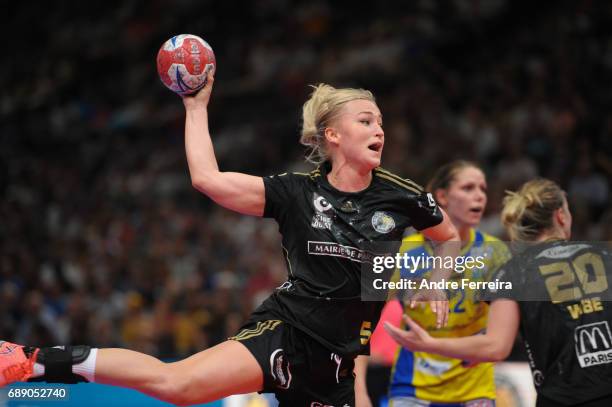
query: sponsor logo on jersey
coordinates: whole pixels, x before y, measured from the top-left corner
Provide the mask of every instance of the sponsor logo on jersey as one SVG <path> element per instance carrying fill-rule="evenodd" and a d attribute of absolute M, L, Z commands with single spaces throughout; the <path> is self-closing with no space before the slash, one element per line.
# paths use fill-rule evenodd
<path fill-rule="evenodd" d="M 313 228 L 322 229 L 326 229 L 330 230 L 331 229 L 332 219 L 327 216 L 326 215 L 317 213 L 313 216 L 312 220 L 311 225 Z"/>
<path fill-rule="evenodd" d="M 612 363 L 612 334 L 607 320 L 594 323 L 579 326 L 575 328 L 574 335 L 576 350 L 576 354 L 581 367 L 588 367 L 603 364 Z"/>
<path fill-rule="evenodd" d="M 346 246 L 332 242 L 308 241 L 308 253 L 312 255 L 318 255 L 340 257 L 362 263 L 371 263 L 374 255 L 372 253 L 356 248 L 350 246 Z"/>
<path fill-rule="evenodd" d="M 314 192 L 313 197 L 313 203 L 315 210 L 311 223 L 311 227 L 319 229 L 331 229 L 333 212 L 333 208 L 331 204 L 326 198 Z"/>
<path fill-rule="evenodd" d="M 292 377 L 290 369 L 289 363 L 284 356 L 283 348 L 279 348 L 272 353 L 270 357 L 271 375 L 276 386 L 282 389 L 288 389 L 290 386 Z"/>
<path fill-rule="evenodd" d="M 574 244 L 565 246 L 553 247 L 544 250 L 535 257 L 537 258 L 562 259 L 566 259 L 570 257 L 574 254 L 583 249 L 593 247 L 587 244 Z"/>
<path fill-rule="evenodd" d="M 348 200 L 341 205 L 340 209 L 342 212 L 349 213 L 359 212 L 359 210 L 355 204 L 350 200 Z"/>
<path fill-rule="evenodd" d="M 414 359 L 416 360 L 415 367 L 416 370 L 428 375 L 439 376 L 448 371 L 452 367 L 451 362 L 441 361 L 426 358 L 418 356 Z"/>
<path fill-rule="evenodd" d="M 313 203 L 317 212 L 322 212 L 320 213 L 326 212 L 332 209 L 332 205 L 328 202 L 326 198 L 315 193 L 314 196 Z"/>
<path fill-rule="evenodd" d="M 376 211 L 372 217 L 371 222 L 374 229 L 378 232 L 382 234 L 388 233 L 395 228 L 395 222 L 393 218 L 385 212 L 381 211 Z"/>

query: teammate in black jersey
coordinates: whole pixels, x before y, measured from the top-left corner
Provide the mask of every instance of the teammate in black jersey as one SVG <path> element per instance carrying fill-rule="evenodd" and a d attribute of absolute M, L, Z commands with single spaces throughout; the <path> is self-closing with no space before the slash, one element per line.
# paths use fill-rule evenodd
<path fill-rule="evenodd" d="M 502 220 L 513 241 L 534 242 L 512 259 L 496 275 L 513 284 L 513 291 L 498 290 L 489 292 L 493 299 L 490 309 L 487 334 L 469 337 L 450 339 L 433 338 L 415 322 L 405 317 L 412 331 L 401 331 L 389 325 L 385 325 L 390 334 L 402 345 L 414 351 L 425 351 L 475 361 L 502 361 L 510 352 L 519 326 L 527 351 L 538 396 L 537 407 L 560 406 L 612 406 L 612 301 L 609 284 L 612 283 L 612 253 L 607 249 L 590 242 L 568 242 L 572 219 L 564 192 L 550 180 L 535 180 L 526 183 L 518 193 L 510 193 L 504 201 Z"/>
<path fill-rule="evenodd" d="M 222 206 L 244 214 L 271 217 L 278 221 L 289 279 L 271 295 L 236 335 L 225 342 L 176 363 L 164 363 L 150 356 L 124 349 L 92 349 L 82 346 L 71 348 L 25 348 L 5 342 L 0 345 L 0 385 L 33 377 L 40 380 L 66 382 L 84 380 L 133 388 L 163 400 L 182 405 L 206 402 L 233 394 L 258 391 L 275 392 L 282 406 L 354 406 L 354 359 L 369 352 L 369 338 L 377 322 L 382 306 L 381 302 L 361 302 L 360 265 L 369 254 L 360 248 L 367 242 L 400 240 L 405 227 L 413 226 L 436 242 L 459 241 L 455 229 L 433 199 L 416 183 L 397 176 L 379 167 L 384 143 L 381 114 L 370 91 L 358 89 L 336 89 L 327 85 L 318 85 L 303 108 L 302 143 L 312 148 L 310 159 L 320 163 L 319 168 L 308 174 L 291 173 L 262 178 L 243 174 L 219 171 L 209 133 L 207 108 L 214 79 L 210 73 L 207 86 L 196 95 L 183 99 L 186 110 L 185 140 L 188 163 L 193 186 Z M 444 324 L 448 311 L 448 301 L 430 301 L 437 312 L 439 325 Z"/>

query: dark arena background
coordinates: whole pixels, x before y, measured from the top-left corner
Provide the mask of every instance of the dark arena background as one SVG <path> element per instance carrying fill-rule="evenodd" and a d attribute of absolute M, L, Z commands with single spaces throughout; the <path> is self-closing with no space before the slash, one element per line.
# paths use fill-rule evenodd
<path fill-rule="evenodd" d="M 156 73 L 155 56 L 161 44 L 175 34 L 190 33 L 203 37 L 216 52 L 217 70 L 209 111 L 211 132 L 220 169 L 258 175 L 310 170 L 298 141 L 302 105 L 310 92 L 310 84 L 324 83 L 371 89 L 384 115 L 386 139 L 383 167 L 424 184 L 439 165 L 457 158 L 474 160 L 484 167 L 488 178 L 489 204 L 481 226 L 486 232 L 505 238 L 498 216 L 504 191 L 540 175 L 555 180 L 567 191 L 574 217 L 573 239 L 612 241 L 612 89 L 612 4 L 605 1 L 528 2 L 503 0 L 403 1 L 380 0 L 375 2 L 266 0 L 247 2 L 223 1 L 125 1 L 117 2 L 10 3 L 4 5 L 0 111 L 0 338 L 29 345 L 86 343 L 99 347 L 127 347 L 168 360 L 179 359 L 218 343 L 233 335 L 252 310 L 287 277 L 276 223 L 238 215 L 217 206 L 191 186 L 184 150 L 184 110 L 180 98 L 164 87 Z M 500 364 L 499 406 L 533 406 L 533 384 L 520 348 L 511 361 Z M 134 392 L 100 385 L 72 385 L 70 399 L 43 405 L 166 405 Z M 243 406 L 275 405 L 264 396 L 233 397 L 210 405 Z M 372 393 L 383 393 L 388 367 L 373 366 L 370 381 Z M 0 388 L 0 406 L 39 405 L 36 400 L 14 401 Z"/>

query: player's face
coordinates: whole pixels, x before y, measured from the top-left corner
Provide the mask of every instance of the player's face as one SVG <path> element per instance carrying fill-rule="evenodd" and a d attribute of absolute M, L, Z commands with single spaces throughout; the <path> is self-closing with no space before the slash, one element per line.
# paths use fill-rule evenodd
<path fill-rule="evenodd" d="M 330 142 L 335 144 L 337 155 L 334 159 L 340 159 L 357 165 L 368 170 L 380 166 L 381 159 L 384 143 L 384 132 L 382 128 L 382 116 L 376 104 L 367 100 L 353 100 L 344 105 L 340 114 L 333 125 L 335 133 Z"/>
<path fill-rule="evenodd" d="M 480 169 L 473 167 L 467 167 L 458 171 L 447 190 L 439 197 L 440 203 L 445 209 L 453 222 L 458 228 L 465 227 L 475 227 L 480 223 L 487 201 L 487 186 L 485 176 Z"/>

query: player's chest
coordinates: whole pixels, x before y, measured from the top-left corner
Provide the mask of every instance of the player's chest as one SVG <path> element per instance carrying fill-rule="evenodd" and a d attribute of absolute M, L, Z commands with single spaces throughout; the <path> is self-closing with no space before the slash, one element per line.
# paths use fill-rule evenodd
<path fill-rule="evenodd" d="M 302 225 L 310 236 L 318 236 L 322 239 L 343 240 L 355 243 L 386 240 L 400 240 L 403 232 L 407 225 L 408 218 L 398 210 L 394 204 L 376 196 L 339 196 L 330 194 L 323 191 L 305 191 L 304 204 L 301 209 L 301 219 Z"/>

